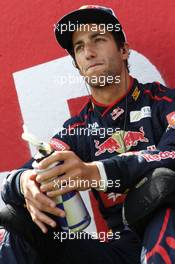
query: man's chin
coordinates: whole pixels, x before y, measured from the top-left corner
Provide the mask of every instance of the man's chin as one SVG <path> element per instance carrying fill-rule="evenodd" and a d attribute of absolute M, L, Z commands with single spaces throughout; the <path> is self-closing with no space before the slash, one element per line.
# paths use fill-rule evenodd
<path fill-rule="evenodd" d="M 85 78 L 85 82 L 86 80 L 87 84 L 93 88 L 102 88 L 111 84 L 111 83 L 109 84 L 107 80 L 107 77 L 103 75 L 97 76 L 93 75 L 95 76 L 86 76 Z"/>

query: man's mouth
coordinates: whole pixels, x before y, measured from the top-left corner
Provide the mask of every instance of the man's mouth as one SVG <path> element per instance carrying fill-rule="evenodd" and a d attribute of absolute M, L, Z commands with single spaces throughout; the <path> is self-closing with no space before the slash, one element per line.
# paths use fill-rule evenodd
<path fill-rule="evenodd" d="M 89 65 L 86 70 L 86 71 L 97 66 L 100 66 L 104 64 L 102 63 L 94 63 L 90 65 Z"/>

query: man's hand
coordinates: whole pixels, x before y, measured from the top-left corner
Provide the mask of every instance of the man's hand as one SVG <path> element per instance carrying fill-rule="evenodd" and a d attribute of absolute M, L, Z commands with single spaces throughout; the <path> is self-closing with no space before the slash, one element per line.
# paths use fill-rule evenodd
<path fill-rule="evenodd" d="M 64 211 L 56 207 L 56 205 L 54 201 L 46 195 L 41 192 L 39 188 L 39 184 L 35 181 L 37 176 L 34 170 L 28 170 L 24 172 L 23 172 L 20 179 L 21 188 L 22 188 L 24 196 L 26 202 L 26 206 L 30 214 L 33 221 L 45 234 L 48 230 L 46 225 L 51 225 L 49 226 L 54 227 L 56 226 L 56 222 L 45 213 L 49 213 L 59 217 L 64 217 L 65 215 Z"/>
<path fill-rule="evenodd" d="M 100 175 L 97 167 L 94 162 L 88 163 L 83 162 L 74 152 L 70 151 L 55 151 L 52 155 L 42 160 L 39 164 L 39 169 L 43 170 L 52 164 L 59 161 L 63 161 L 63 163 L 56 166 L 48 171 L 44 172 L 36 177 L 36 181 L 39 183 L 45 182 L 40 188 L 41 192 L 46 192 L 49 197 L 56 197 L 57 195 L 61 195 L 69 192 L 75 190 L 86 190 L 91 188 L 92 181 L 96 181 L 98 186 L 100 179 Z"/>

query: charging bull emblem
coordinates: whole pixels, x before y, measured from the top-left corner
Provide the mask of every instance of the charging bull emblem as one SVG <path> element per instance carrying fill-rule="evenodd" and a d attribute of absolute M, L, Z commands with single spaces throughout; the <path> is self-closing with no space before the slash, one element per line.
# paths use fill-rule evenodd
<path fill-rule="evenodd" d="M 140 127 L 139 131 L 122 131 L 124 130 L 117 131 L 110 137 L 100 144 L 101 143 L 97 140 L 94 141 L 96 149 L 98 149 L 98 150 L 95 154 L 95 156 L 98 156 L 106 152 L 112 153 L 114 152 L 123 153 L 131 149 L 132 146 L 138 146 L 136 145 L 140 142 L 149 142 L 148 138 L 145 137 L 145 133 L 143 129 L 143 127 Z"/>

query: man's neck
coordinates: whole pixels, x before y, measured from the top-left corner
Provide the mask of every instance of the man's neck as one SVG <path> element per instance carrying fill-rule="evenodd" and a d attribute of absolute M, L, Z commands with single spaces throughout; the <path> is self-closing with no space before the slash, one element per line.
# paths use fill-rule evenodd
<path fill-rule="evenodd" d="M 121 76 L 119 84 L 113 84 L 102 87 L 95 88 L 91 88 L 92 97 L 98 102 L 103 104 L 108 105 L 112 103 L 126 94 L 129 88 L 130 82 L 130 77 L 128 73 L 127 71 L 127 73 L 122 76 Z"/>

